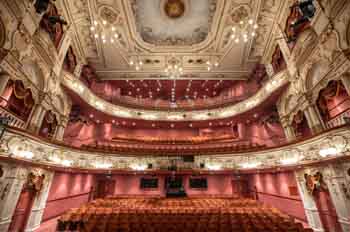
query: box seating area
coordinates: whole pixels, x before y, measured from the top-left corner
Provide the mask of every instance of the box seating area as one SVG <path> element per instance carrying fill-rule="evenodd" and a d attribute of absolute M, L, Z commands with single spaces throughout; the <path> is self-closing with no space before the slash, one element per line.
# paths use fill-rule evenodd
<path fill-rule="evenodd" d="M 191 199 L 187 198 L 179 199 L 151 198 L 113 198 L 109 199 L 99 199 L 85 205 L 78 209 L 73 209 L 61 216 L 58 222 L 58 231 L 111 232 L 174 232 L 178 231 L 183 232 L 312 232 L 312 229 L 304 229 L 301 223 L 295 223 L 293 220 L 276 209 L 261 204 L 253 200 L 249 199 L 211 198 L 195 198 Z"/>

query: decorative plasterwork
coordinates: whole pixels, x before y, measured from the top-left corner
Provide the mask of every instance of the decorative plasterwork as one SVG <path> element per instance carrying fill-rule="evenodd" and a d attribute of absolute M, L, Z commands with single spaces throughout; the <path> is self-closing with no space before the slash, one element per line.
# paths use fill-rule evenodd
<path fill-rule="evenodd" d="M 141 0 L 134 0 L 131 2 L 136 24 L 137 30 L 143 40 L 148 43 L 158 46 L 175 46 L 179 45 L 184 46 L 197 44 L 204 41 L 211 30 L 211 26 L 216 9 L 216 0 L 205 0 L 201 1 L 191 0 L 157 0 L 153 1 Z"/>
<path fill-rule="evenodd" d="M 200 30 L 199 34 L 203 34 L 203 41 L 199 42 L 197 35 L 191 37 L 190 41 L 185 40 L 175 42 L 171 39 L 168 45 L 167 39 L 161 39 L 156 46 L 155 38 L 152 33 L 151 39 L 154 43 L 145 42 L 140 33 L 141 21 L 135 15 L 135 5 L 142 4 L 143 0 L 128 1 L 130 0 L 104 1 L 83 0 L 71 1 L 66 0 L 58 2 L 65 18 L 69 20 L 74 31 L 76 43 L 89 62 L 95 66 L 98 76 L 102 79 L 143 79 L 148 78 L 159 79 L 167 77 L 164 72 L 168 59 L 174 56 L 181 61 L 185 71 L 182 79 L 190 79 L 193 75 L 197 78 L 209 78 L 214 79 L 218 76 L 222 79 L 231 78 L 246 79 L 251 70 L 253 64 L 263 55 L 270 40 L 274 35 L 273 30 L 282 5 L 281 1 L 268 0 L 218 1 L 214 4 L 215 0 L 206 0 L 204 5 L 208 5 L 212 15 L 208 14 L 208 35 L 204 35 Z M 231 29 L 238 23 L 239 18 L 244 19 L 252 18 L 257 21 L 260 27 L 256 39 L 248 42 L 236 44 L 230 39 Z M 94 39 L 90 29 L 91 23 L 95 20 L 104 20 L 113 23 L 119 36 L 118 41 L 112 44 L 108 43 L 104 44 L 100 41 Z M 188 62 L 188 57 L 194 55 L 205 60 L 211 57 L 219 60 L 220 66 L 208 72 L 205 62 L 201 65 Z M 135 67 L 130 67 L 128 63 L 131 57 L 135 57 L 139 60 L 152 60 L 155 56 L 159 62 L 155 63 L 150 62 L 144 65 L 140 71 L 135 71 Z M 191 4 L 200 4 L 193 0 L 187 0 L 183 3 L 188 2 L 191 11 Z M 157 0 L 147 6 L 149 8 L 164 0 Z M 182 27 L 186 29 L 187 21 L 185 19 Z M 154 21 L 161 20 L 161 16 L 156 16 Z M 184 15 L 177 20 L 187 17 L 185 9 Z M 181 30 L 172 27 L 172 31 Z M 196 42 L 192 41 L 193 37 Z"/>
<path fill-rule="evenodd" d="M 281 147 L 256 152 L 219 155 L 195 156 L 195 162 L 190 168 L 199 168 L 201 163 L 205 163 L 207 167 L 214 166 L 221 170 L 236 170 L 273 168 L 285 166 L 297 166 L 308 165 L 331 159 L 350 157 L 350 131 L 348 127 L 343 127 L 315 137 L 311 139 Z M 7 130 L 0 144 L 0 156 L 21 159 L 38 164 L 61 166 L 62 167 L 91 169 L 128 170 L 135 164 L 144 165 L 149 163 L 153 163 L 153 170 L 157 170 L 165 168 L 171 165 L 174 160 L 182 160 L 182 157 L 156 156 L 130 156 L 115 154 L 109 154 L 85 151 L 51 144 L 32 138 L 22 132 L 11 130 Z M 325 156 L 321 154 L 331 149 L 337 152 Z M 30 159 L 26 158 L 29 153 Z"/>
<path fill-rule="evenodd" d="M 179 121 L 197 121 L 217 119 L 232 117 L 248 111 L 256 107 L 266 100 L 273 93 L 278 89 L 288 83 L 288 76 L 284 70 L 268 80 L 265 84 L 256 94 L 249 98 L 236 104 L 219 108 L 207 110 L 185 111 L 173 111 L 169 112 L 167 111 L 143 110 L 135 111 L 135 109 L 128 108 L 110 103 L 98 97 L 78 79 L 69 73 L 65 72 L 62 79 L 65 86 L 78 95 L 87 103 L 98 110 L 113 116 L 124 118 L 130 118 L 144 120 Z"/>

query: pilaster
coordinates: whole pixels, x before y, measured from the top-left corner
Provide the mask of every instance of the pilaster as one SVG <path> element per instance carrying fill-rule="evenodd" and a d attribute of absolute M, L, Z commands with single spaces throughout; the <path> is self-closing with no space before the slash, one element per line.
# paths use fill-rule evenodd
<path fill-rule="evenodd" d="M 46 111 L 43 105 L 44 97 L 45 99 L 45 94 L 40 94 L 38 103 L 35 104 L 33 108 L 27 128 L 32 132 L 37 133 L 39 130 L 42 122 L 45 115 L 45 111 Z"/>
<path fill-rule="evenodd" d="M 306 182 L 304 178 L 304 170 L 300 170 L 295 172 L 295 176 L 297 181 L 297 184 L 299 191 L 303 204 L 305 211 L 305 215 L 306 215 L 309 226 L 315 231 L 313 232 L 323 232 L 324 230 L 319 213 L 316 203 L 313 198 L 312 194 L 308 192 L 307 188 L 306 187 Z"/>
<path fill-rule="evenodd" d="M 334 164 L 329 166 L 328 171 L 324 179 L 327 185 L 333 204 L 337 213 L 338 220 L 344 232 L 345 231 L 350 231 L 350 193 L 349 184 L 346 179 L 346 171 L 344 166 L 340 164 Z"/>
<path fill-rule="evenodd" d="M 281 118 L 281 123 L 284 130 L 285 135 L 288 142 L 290 142 L 296 139 L 295 133 L 293 128 L 290 122 L 286 121 L 287 119 L 284 117 L 285 118 Z"/>
<path fill-rule="evenodd" d="M 1 192 L 0 199 L 0 231 L 7 231 L 11 223 L 12 217 L 14 212 L 22 190 L 23 186 L 26 181 L 26 170 L 20 167 L 10 166 L 5 174 L 5 178 L 2 180 L 0 180 L 0 188 Z"/>
<path fill-rule="evenodd" d="M 315 134 L 322 132 L 326 127 L 324 123 L 320 113 L 317 107 L 312 101 L 309 96 L 308 98 L 307 96 L 308 104 L 305 110 L 305 116 L 312 133 Z"/>
<path fill-rule="evenodd" d="M 41 223 L 48 196 L 52 181 L 54 176 L 54 172 L 46 172 L 45 175 L 44 184 L 41 191 L 34 201 L 31 212 L 29 216 L 27 225 L 25 231 L 26 232 L 32 232 L 39 228 Z"/>
<path fill-rule="evenodd" d="M 57 128 L 55 136 L 56 140 L 62 141 L 64 136 L 64 133 L 68 123 L 68 118 L 63 116 L 61 116 L 61 120 Z"/>

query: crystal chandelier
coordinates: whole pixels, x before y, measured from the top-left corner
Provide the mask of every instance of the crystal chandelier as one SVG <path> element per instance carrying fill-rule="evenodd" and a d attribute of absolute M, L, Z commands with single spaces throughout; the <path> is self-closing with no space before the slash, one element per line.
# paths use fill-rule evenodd
<path fill-rule="evenodd" d="M 116 27 L 115 27 L 107 22 L 108 21 L 104 20 L 101 22 L 97 22 L 99 21 L 95 20 L 94 19 L 93 24 L 90 28 L 90 31 L 94 34 L 94 38 L 97 40 L 99 39 L 103 42 L 101 43 L 105 43 L 109 42 L 113 44 L 115 42 L 119 39 L 119 35 L 116 31 Z"/>
<path fill-rule="evenodd" d="M 258 29 L 258 25 L 256 23 L 255 24 L 253 19 L 249 19 L 248 21 L 244 21 L 242 20 L 236 25 L 232 27 L 232 31 L 231 38 L 235 43 L 240 43 L 242 40 L 245 44 L 250 38 L 254 38 L 256 35 L 256 30 Z"/>

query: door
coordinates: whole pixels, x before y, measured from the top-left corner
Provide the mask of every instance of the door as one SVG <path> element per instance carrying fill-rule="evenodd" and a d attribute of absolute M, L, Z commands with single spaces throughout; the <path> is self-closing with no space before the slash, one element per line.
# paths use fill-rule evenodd
<path fill-rule="evenodd" d="M 112 196 L 114 194 L 115 186 L 115 180 L 100 180 L 98 181 L 97 192 L 97 198 L 104 198 L 108 196 Z"/>
<path fill-rule="evenodd" d="M 9 232 L 20 232 L 24 231 L 29 217 L 34 200 L 35 196 L 36 195 L 34 190 L 30 188 L 24 187 L 21 193 L 15 209 L 9 229 Z"/>

